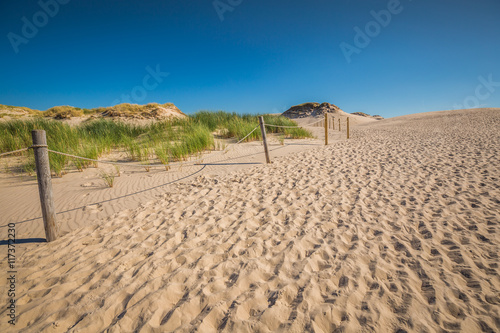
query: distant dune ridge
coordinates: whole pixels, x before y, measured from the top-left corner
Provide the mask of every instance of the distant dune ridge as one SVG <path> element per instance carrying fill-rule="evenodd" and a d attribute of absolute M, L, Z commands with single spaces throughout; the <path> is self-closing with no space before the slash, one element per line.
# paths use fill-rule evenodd
<path fill-rule="evenodd" d="M 354 112 L 350 114 L 355 115 L 357 115 L 365 117 L 372 118 L 379 120 L 385 119 L 382 116 L 378 115 L 374 115 L 372 116 L 367 114 L 363 112 Z"/>
<path fill-rule="evenodd" d="M 106 107 L 100 107 L 92 109 L 87 109 L 70 106 L 56 106 L 43 111 L 36 110 L 25 107 L 20 107 L 4 105 L 0 105 L 0 118 L 10 119 L 15 118 L 22 118 L 38 116 L 47 117 L 51 117 L 55 119 L 70 119 L 74 117 L 93 117 L 91 118 L 106 117 L 131 118 L 136 119 L 158 119 L 160 120 L 170 118 L 185 117 L 187 116 L 172 103 L 158 104 L 160 103 L 151 103 L 144 105 L 131 104 L 127 103 L 123 103 L 114 106 Z"/>
<path fill-rule="evenodd" d="M 144 105 L 122 104 L 117 105 L 113 107 L 94 109 L 98 112 L 105 117 L 121 117 L 144 118 L 164 119 L 174 117 L 174 118 L 183 117 L 187 116 L 182 112 L 172 103 L 159 104 L 157 103 L 151 103 Z"/>
<path fill-rule="evenodd" d="M 298 105 L 293 106 L 282 114 L 284 116 L 292 119 L 297 118 L 316 117 L 323 116 L 325 112 L 330 113 L 338 113 L 341 109 L 335 105 L 328 103 L 323 103 L 309 102 Z"/>
<path fill-rule="evenodd" d="M 90 117 L 93 118 L 105 117 L 137 119 L 156 119 L 160 120 L 179 117 L 185 117 L 187 116 L 172 103 L 158 104 L 160 103 L 151 103 L 143 105 L 124 103 L 113 106 L 88 109 L 70 106 L 56 106 L 43 111 L 22 107 L 3 105 L 0 104 L 0 118 L 5 120 L 38 116 L 49 117 L 60 120 L 66 119 Z M 324 103 L 309 102 L 293 106 L 281 115 L 291 119 L 300 119 L 314 117 L 323 117 L 325 112 L 342 116 L 347 116 L 351 115 L 365 118 L 366 120 L 371 119 L 380 120 L 384 118 L 378 115 L 372 116 L 362 112 L 347 113 L 342 110 L 336 105 L 324 102 Z"/>
<path fill-rule="evenodd" d="M 336 114 L 344 116 L 348 116 L 350 115 L 342 110 L 336 105 L 324 102 L 324 103 L 309 102 L 298 105 L 293 106 L 281 114 L 284 116 L 291 119 L 303 118 L 312 117 L 323 117 L 325 112 L 332 114 Z M 376 119 L 379 120 L 384 118 L 378 115 L 372 116 L 362 112 L 356 112 L 351 114 L 353 115 Z"/>
<path fill-rule="evenodd" d="M 271 145 L 272 165 L 263 164 L 262 146 L 255 142 L 237 146 L 241 151 L 227 163 L 192 167 L 195 173 L 171 184 L 177 176 L 164 172 L 123 172 L 114 188 L 99 187 L 95 168 L 53 180 L 58 221 L 65 233 L 52 243 L 16 244 L 16 327 L 7 324 L 8 306 L 0 307 L 0 331 L 43 332 L 193 332 L 498 332 L 500 328 L 500 182 L 498 172 L 500 161 L 500 108 L 422 113 L 381 120 L 369 120 L 353 126 L 351 139 L 347 140 L 341 131 L 331 131 L 334 136 L 327 147 L 321 140 L 303 141 L 303 151 L 289 153 L 301 144 Z M 16 238 L 25 239 L 44 237 L 36 184 L 4 175 L 0 180 L 1 225 L 16 221 Z M 7 304 L 8 284 L 0 283 L 0 304 Z M 0 260 L 1 279 L 7 278 L 7 260 Z"/>

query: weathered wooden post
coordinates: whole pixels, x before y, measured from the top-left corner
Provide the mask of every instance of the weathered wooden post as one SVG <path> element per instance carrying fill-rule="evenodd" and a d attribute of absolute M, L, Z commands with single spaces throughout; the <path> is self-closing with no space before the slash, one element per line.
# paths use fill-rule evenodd
<path fill-rule="evenodd" d="M 325 145 L 328 145 L 328 113 L 326 112 L 324 113 L 325 121 L 324 119 L 325 125 L 324 123 L 325 135 Z"/>
<path fill-rule="evenodd" d="M 347 117 L 347 138 L 348 140 L 350 136 L 349 129 L 350 131 L 349 122 L 349 117 Z"/>
<path fill-rule="evenodd" d="M 46 137 L 46 132 L 43 130 L 33 130 L 32 135 L 33 147 L 35 159 L 38 184 L 40 200 L 45 231 L 47 241 L 50 242 L 56 240 L 57 236 L 56 219 L 56 215 L 53 197 L 49 159 L 47 142 Z"/>
<path fill-rule="evenodd" d="M 265 125 L 264 121 L 263 116 L 259 116 L 259 123 L 260 125 L 263 142 L 266 160 L 267 164 L 271 163 L 269 155 L 268 147 L 267 143 L 267 139 L 266 134 Z"/>

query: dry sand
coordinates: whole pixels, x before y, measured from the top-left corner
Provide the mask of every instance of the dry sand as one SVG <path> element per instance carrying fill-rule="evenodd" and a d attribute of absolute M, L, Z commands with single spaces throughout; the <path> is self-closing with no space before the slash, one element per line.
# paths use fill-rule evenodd
<path fill-rule="evenodd" d="M 127 173 L 118 178 L 116 188 L 104 189 L 92 169 L 53 180 L 57 201 L 66 212 L 59 215 L 63 236 L 53 243 L 17 244 L 16 329 L 22 332 L 163 332 L 167 331 L 286 332 L 366 332 L 434 332 L 438 331 L 489 332 L 500 331 L 499 225 L 500 221 L 500 109 L 480 109 L 411 115 L 356 125 L 348 142 L 337 133 L 327 148 L 317 141 L 293 142 L 287 146 L 273 145 L 273 165 L 249 165 L 240 163 L 262 163 L 261 145 L 249 143 L 234 154 L 235 165 L 205 165 L 203 170 L 186 172 L 187 178 L 176 181 L 183 173 Z M 35 184 L 3 177 L 0 191 L 2 226 L 15 220 L 18 239 L 43 238 Z M 0 332 L 14 329 L 7 322 L 7 284 L 0 285 Z M 3 259 L 0 278 L 6 281 L 8 267 Z M 3 244 L 1 257 L 5 258 L 8 249 Z M 7 238 L 6 228 L 1 228 L 3 240 Z M 120 194 L 122 198 L 106 201 Z"/>

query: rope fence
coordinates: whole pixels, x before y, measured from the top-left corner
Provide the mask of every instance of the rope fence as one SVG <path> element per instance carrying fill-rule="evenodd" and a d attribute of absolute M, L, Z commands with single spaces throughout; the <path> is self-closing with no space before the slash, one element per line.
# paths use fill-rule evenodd
<path fill-rule="evenodd" d="M 106 161 L 93 159 L 79 156 L 61 152 L 48 149 L 49 152 L 64 156 L 93 162 L 107 164 L 121 166 L 123 165 L 135 167 L 163 167 L 163 165 L 153 164 L 138 164 L 130 162 L 120 162 Z"/>
<path fill-rule="evenodd" d="M 65 156 L 70 158 L 117 166 L 125 166 L 139 168 L 155 168 L 157 167 L 166 168 L 168 173 L 171 163 L 147 164 L 128 162 L 108 161 L 89 158 L 49 149 L 46 140 L 46 134 L 44 130 L 32 130 L 33 145 L 28 147 L 4 153 L 0 153 L 0 157 L 23 152 L 34 149 L 37 178 L 43 218 L 47 241 L 52 241 L 57 238 L 55 212 L 52 192 L 51 175 L 49 160 L 49 153 Z M 262 116 L 259 117 L 259 124 L 241 139 L 219 151 L 219 155 L 210 154 L 210 164 L 220 163 L 225 160 L 234 159 L 234 157 L 225 158 L 213 161 L 213 157 L 222 156 L 226 154 L 232 149 L 243 142 L 260 127 L 262 136 L 262 141 L 267 164 L 271 163 L 267 141 L 265 127 L 296 129 L 303 127 L 314 127 L 315 124 L 323 123 L 325 128 L 325 145 L 328 145 L 328 130 L 330 123 L 335 124 L 335 121 L 329 122 L 328 114 L 325 114 L 325 118 L 306 125 L 289 126 L 265 124 Z M 187 162 L 181 161 L 172 166 L 179 166 L 179 171 L 184 167 L 191 166 L 204 165 L 201 162 L 207 158 L 207 156 L 200 156 L 197 160 Z M 349 117 L 347 117 L 347 137 L 349 140 Z M 340 116 L 338 119 L 340 132 Z"/>
<path fill-rule="evenodd" d="M 125 166 L 141 168 L 146 168 L 148 167 L 153 168 L 157 167 L 162 168 L 166 166 L 163 164 L 138 164 L 134 162 L 125 162 L 111 161 L 99 160 L 75 155 L 54 150 L 48 149 L 48 152 L 76 159 L 84 160 L 92 162 L 118 166 Z M 316 127 L 312 125 L 315 125 L 324 122 L 324 118 L 319 120 L 305 125 L 292 126 L 288 126 L 268 124 L 263 124 L 268 127 L 295 129 L 302 127 Z M 254 132 L 259 128 L 259 124 L 251 131 L 236 143 L 231 144 L 222 150 L 222 154 L 226 154 L 233 148 L 237 145 L 241 143 L 246 139 Z M 47 147 L 46 145 L 32 145 L 32 146 L 0 154 L 0 158 L 1 157 L 22 152 L 27 151 L 34 148 Z M 184 163 L 178 163 L 184 167 L 186 166 L 199 165 L 199 162 L 204 160 L 206 157 L 201 157 L 196 160 L 192 161 L 188 164 Z"/>
<path fill-rule="evenodd" d="M 164 167 L 164 164 L 139 164 L 132 162 L 127 162 L 109 161 L 93 159 L 85 157 L 75 155 L 71 154 L 48 149 L 48 152 L 72 158 L 84 160 L 92 162 L 112 165 L 121 166 L 140 167 L 138 168 L 151 167 Z M 47 147 L 47 145 L 32 145 L 32 146 L 0 154 L 0 157 L 22 152 L 27 151 L 34 148 Z M 232 148 L 237 145 L 243 142 L 247 138 L 256 130 L 260 127 L 258 125 L 238 142 L 231 144 L 222 151 L 224 155 Z M 191 162 L 190 164 L 180 163 L 183 166 L 198 165 L 197 161 L 198 162 L 203 160 L 205 158 L 201 157 L 196 160 Z"/>

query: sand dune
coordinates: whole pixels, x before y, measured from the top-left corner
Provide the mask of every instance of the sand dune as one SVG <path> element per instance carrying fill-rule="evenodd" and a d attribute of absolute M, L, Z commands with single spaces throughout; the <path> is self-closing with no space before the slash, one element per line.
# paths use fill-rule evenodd
<path fill-rule="evenodd" d="M 419 114 L 360 124 L 353 129 L 352 140 L 335 140 L 327 147 L 317 144 L 275 158 L 272 165 L 256 165 L 229 172 L 202 172 L 189 179 L 160 187 L 151 192 L 149 201 L 127 207 L 130 201 L 118 202 L 93 223 L 84 222 L 88 215 L 81 210 L 73 216 L 77 222 L 65 221 L 64 236 L 52 243 L 26 244 L 18 250 L 17 312 L 18 320 L 15 329 L 21 332 L 163 332 L 167 331 L 282 332 L 434 332 L 438 331 L 493 332 L 500 330 L 500 279 L 499 275 L 500 189 L 500 109 L 482 109 Z M 40 237 L 41 229 L 28 221 L 18 227 L 25 237 Z M 0 331 L 10 330 L 2 305 Z M 3 193 L 2 204 L 15 205 L 16 200 Z M 6 287 L 2 286 L 0 300 L 6 305 Z M 72 178 L 67 178 L 67 186 L 82 187 Z M 148 178 L 141 178 L 135 186 L 139 189 Z M 2 260 L 2 273 L 8 270 Z M 148 187 L 154 186 L 154 174 Z"/>

